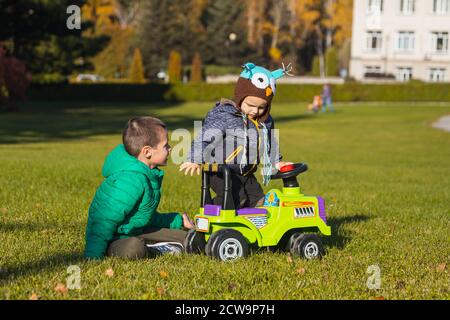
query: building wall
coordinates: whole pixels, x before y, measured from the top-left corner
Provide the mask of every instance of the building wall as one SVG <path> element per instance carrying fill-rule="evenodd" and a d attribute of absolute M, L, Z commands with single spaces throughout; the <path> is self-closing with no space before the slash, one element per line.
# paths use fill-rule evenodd
<path fill-rule="evenodd" d="M 400 13 L 400 0 L 383 0 L 383 11 L 380 15 L 368 14 L 368 0 L 354 0 L 354 7 L 352 41 L 352 50 L 350 66 L 350 75 L 358 80 L 364 80 L 365 66 L 379 66 L 382 72 L 397 74 L 397 67 L 412 67 L 412 78 L 429 81 L 429 67 L 446 68 L 445 81 L 450 81 L 450 46 L 445 54 L 431 52 L 431 31 L 444 31 L 450 33 L 450 10 L 444 15 L 433 13 L 433 0 L 415 0 L 415 12 L 410 15 Z M 398 31 L 413 31 L 415 46 L 413 52 L 402 53 L 395 49 L 395 44 Z M 377 30 L 382 32 L 382 41 L 381 50 L 377 52 L 366 51 L 366 34 L 367 30 Z"/>

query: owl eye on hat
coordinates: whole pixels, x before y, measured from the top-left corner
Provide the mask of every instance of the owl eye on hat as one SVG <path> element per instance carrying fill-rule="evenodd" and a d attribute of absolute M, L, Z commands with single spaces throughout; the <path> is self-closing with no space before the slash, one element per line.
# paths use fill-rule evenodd
<path fill-rule="evenodd" d="M 255 96 L 266 100 L 269 106 L 273 97 L 276 93 L 276 80 L 287 74 L 289 75 L 289 65 L 287 70 L 283 64 L 283 69 L 278 69 L 274 71 L 270 71 L 264 68 L 251 63 L 247 63 L 243 65 L 243 69 L 237 82 L 235 89 L 235 102 L 239 108 L 245 97 L 250 96 Z"/>

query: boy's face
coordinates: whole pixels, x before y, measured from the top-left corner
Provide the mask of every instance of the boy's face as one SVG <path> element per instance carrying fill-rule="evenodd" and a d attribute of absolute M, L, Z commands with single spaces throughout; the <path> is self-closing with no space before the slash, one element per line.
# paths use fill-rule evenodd
<path fill-rule="evenodd" d="M 168 157 L 172 147 L 168 143 L 168 133 L 166 129 L 161 128 L 158 133 L 160 135 L 159 139 L 159 143 L 153 147 L 147 146 L 142 149 L 141 154 L 143 153 L 146 164 L 151 168 L 158 166 L 163 166 L 167 165 Z"/>
<path fill-rule="evenodd" d="M 261 117 L 264 113 L 267 107 L 267 101 L 261 98 L 253 96 L 248 96 L 242 101 L 241 106 L 241 108 L 242 112 L 248 116 L 249 118 L 254 119 Z"/>

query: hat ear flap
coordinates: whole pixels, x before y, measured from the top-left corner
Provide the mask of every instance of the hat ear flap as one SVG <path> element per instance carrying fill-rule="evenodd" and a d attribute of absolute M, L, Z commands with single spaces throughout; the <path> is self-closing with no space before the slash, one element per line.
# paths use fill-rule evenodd
<path fill-rule="evenodd" d="M 242 67 L 245 69 L 250 72 L 251 70 L 255 68 L 255 64 L 248 62 L 249 63 L 245 63 Z"/>
<path fill-rule="evenodd" d="M 278 69 L 276 70 L 271 72 L 272 76 L 276 79 L 278 79 L 284 76 L 285 74 L 284 70 L 282 69 Z"/>

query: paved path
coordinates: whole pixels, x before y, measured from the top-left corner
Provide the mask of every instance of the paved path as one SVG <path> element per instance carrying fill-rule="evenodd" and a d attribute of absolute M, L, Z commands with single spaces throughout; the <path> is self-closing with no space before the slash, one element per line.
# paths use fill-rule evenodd
<path fill-rule="evenodd" d="M 435 128 L 436 128 L 450 132 L 450 115 L 448 115 L 440 118 L 440 119 L 431 125 Z"/>

